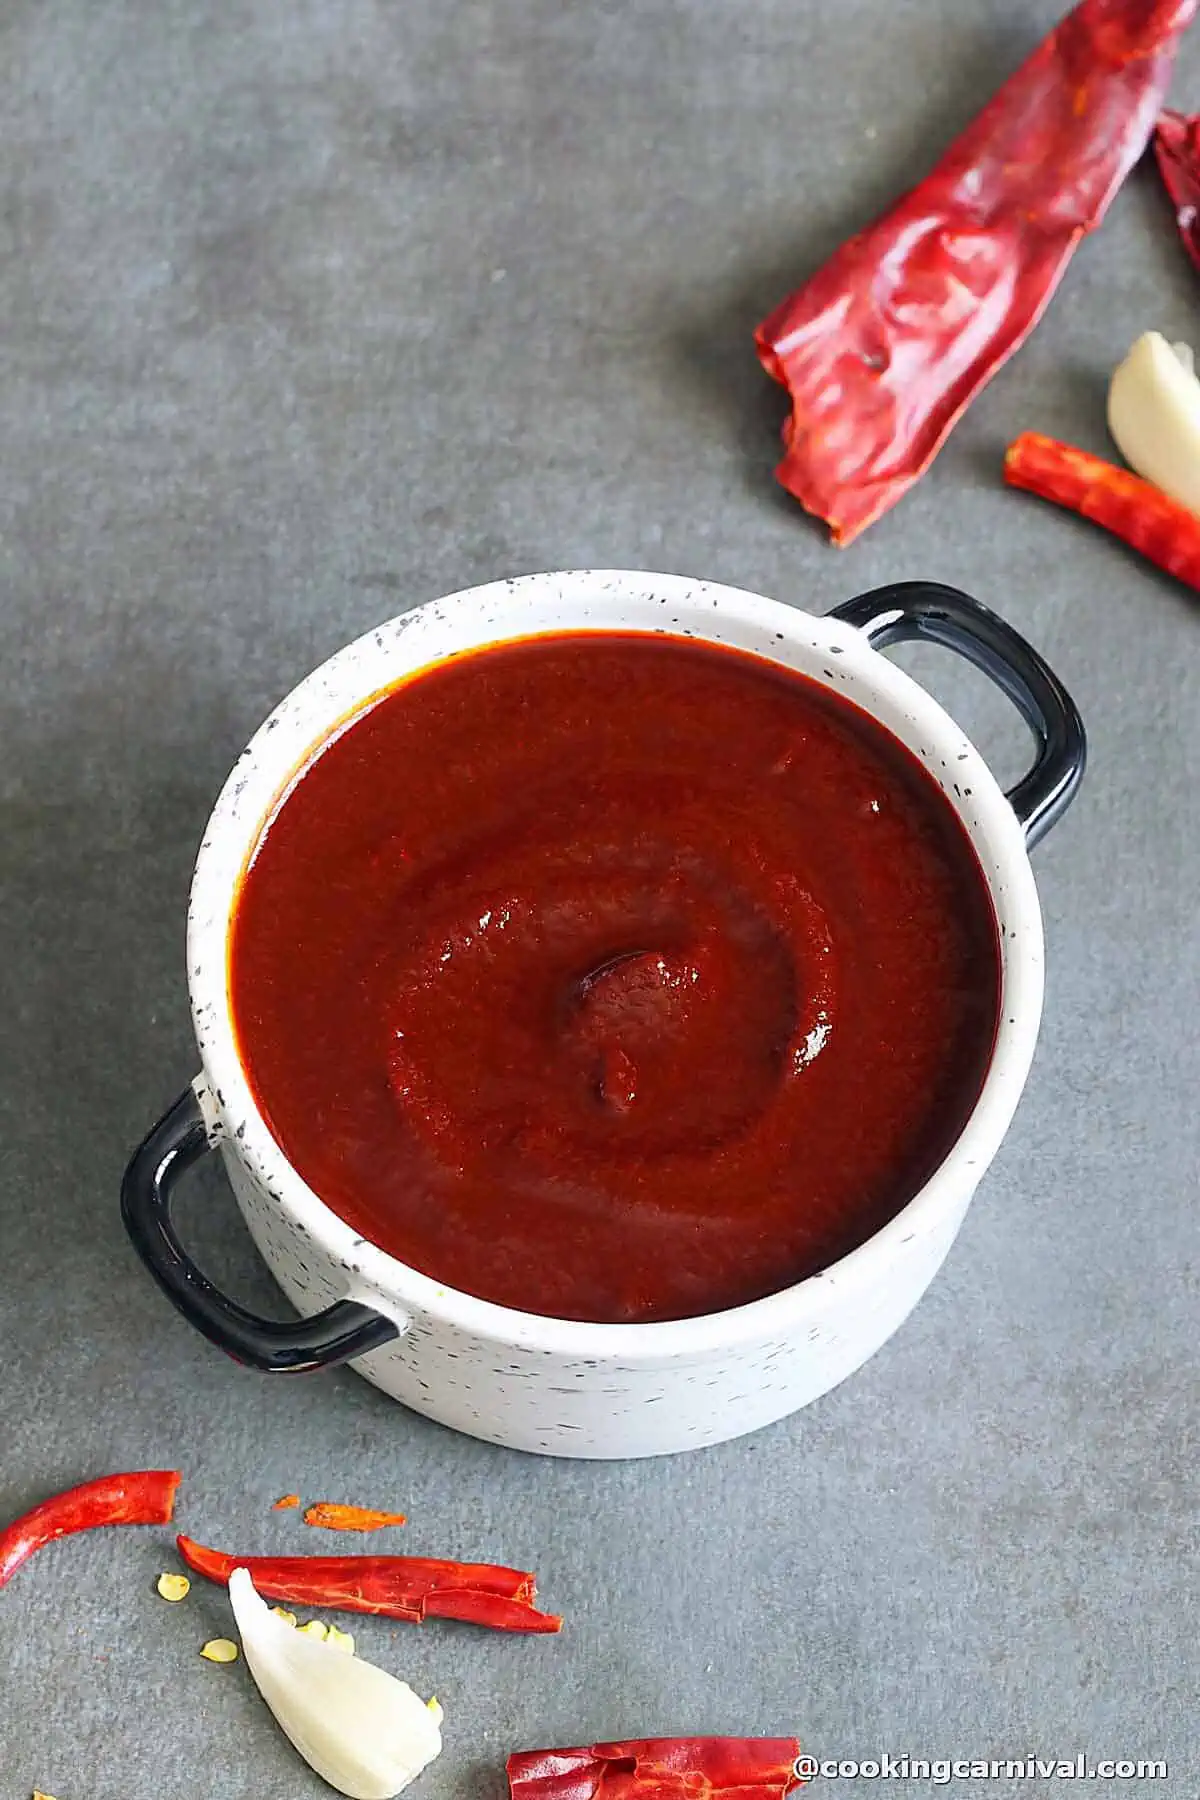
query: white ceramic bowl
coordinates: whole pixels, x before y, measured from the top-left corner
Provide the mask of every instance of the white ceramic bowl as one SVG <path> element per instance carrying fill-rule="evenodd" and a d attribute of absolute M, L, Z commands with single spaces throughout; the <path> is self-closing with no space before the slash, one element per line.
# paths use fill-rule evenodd
<path fill-rule="evenodd" d="M 569 570 L 496 583 L 419 607 L 356 640 L 299 684 L 256 733 L 222 788 L 197 858 L 189 908 L 187 969 L 202 1072 L 134 1154 L 122 1188 L 122 1212 L 135 1245 L 169 1298 L 208 1337 L 240 1362 L 274 1372 L 300 1372 L 348 1360 L 370 1381 L 408 1406 L 470 1435 L 527 1451 L 591 1458 L 641 1457 L 701 1447 L 749 1432 L 809 1404 L 861 1366 L 904 1321 L 946 1257 L 976 1186 L 999 1148 L 1030 1070 L 1044 994 L 1042 917 L 1026 849 L 1066 807 L 1084 770 L 1085 737 L 1074 705 L 1038 655 L 1001 620 L 957 591 L 921 582 L 876 591 L 819 618 L 752 593 L 664 574 Z M 610 1325 L 559 1320 L 509 1310 L 437 1283 L 374 1247 L 331 1211 L 292 1168 L 257 1112 L 234 1042 L 227 977 L 228 935 L 239 879 L 261 828 L 295 775 L 332 731 L 401 679 L 445 657 L 514 637 L 567 630 L 667 632 L 753 652 L 828 685 L 869 712 L 919 757 L 967 828 L 986 876 L 1002 939 L 1002 1011 L 991 1065 L 971 1118 L 944 1162 L 904 1209 L 858 1250 L 799 1284 L 734 1310 L 677 1322 Z M 188 1166 L 213 1147 L 220 1151 L 250 1233 L 301 1322 L 263 1322 L 220 1294 L 187 1257 L 170 1221 L 171 1190 Z M 928 693 L 879 653 L 880 644 L 916 636 L 949 645 L 986 670 L 1016 702 L 1037 737 L 1037 762 L 1007 797 L 969 741 Z"/>

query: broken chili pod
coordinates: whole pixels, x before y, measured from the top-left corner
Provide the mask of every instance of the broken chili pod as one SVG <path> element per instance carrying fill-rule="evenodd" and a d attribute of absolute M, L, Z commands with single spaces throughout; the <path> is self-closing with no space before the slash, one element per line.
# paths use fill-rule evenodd
<path fill-rule="evenodd" d="M 451 1618 L 500 1630 L 547 1634 L 561 1631 L 563 1619 L 535 1608 L 536 1583 L 533 1574 L 501 1566 L 421 1557 L 353 1555 L 346 1556 L 236 1557 L 200 1545 L 182 1535 L 176 1540 L 183 1559 L 194 1572 L 225 1586 L 235 1568 L 246 1567 L 257 1592 L 272 1600 L 314 1608 L 387 1616 L 419 1623 L 429 1616 Z"/>
<path fill-rule="evenodd" d="M 1198 0 L 1082 0 L 1007 82 L 920 184 L 854 238 L 759 326 L 754 339 L 765 370 L 788 389 L 793 403 L 777 478 L 809 512 L 829 523 L 834 541 L 845 546 L 897 501 L 929 466 L 964 409 L 1029 335 L 1047 306 L 1080 239 L 1096 227 L 1148 141 L 1165 94 L 1179 38 L 1196 14 Z"/>
<path fill-rule="evenodd" d="M 38 1550 L 59 1538 L 100 1527 L 120 1525 L 164 1525 L 171 1521 L 181 1476 L 180 1471 L 143 1471 L 111 1474 L 66 1490 L 44 1501 L 0 1531 L 0 1588 Z"/>
<path fill-rule="evenodd" d="M 1194 265 L 1200 268 L 1200 116 L 1188 116 L 1166 109 L 1158 119 L 1153 138 L 1154 156 L 1161 178 L 1175 208 L 1178 232 L 1185 250 Z"/>
<path fill-rule="evenodd" d="M 753 1739 L 706 1737 L 639 1740 L 513 1753 L 506 1765 L 511 1800 L 636 1800 L 637 1795 L 649 1800 L 746 1800 L 779 1800 L 802 1782 L 796 1766 L 802 1748 L 797 1738 Z"/>
<path fill-rule="evenodd" d="M 1004 478 L 1009 485 L 1038 495 L 1102 527 L 1160 568 L 1191 587 L 1200 590 L 1200 517 L 1147 481 L 1092 454 L 1038 433 L 1028 432 L 1016 439 L 1005 453 Z"/>
<path fill-rule="evenodd" d="M 305 1523 L 310 1526 L 335 1531 L 350 1531 L 367 1533 L 390 1526 L 400 1526 L 406 1524 L 406 1515 L 339 1503 L 321 1502 L 310 1506 L 303 1515 Z"/>

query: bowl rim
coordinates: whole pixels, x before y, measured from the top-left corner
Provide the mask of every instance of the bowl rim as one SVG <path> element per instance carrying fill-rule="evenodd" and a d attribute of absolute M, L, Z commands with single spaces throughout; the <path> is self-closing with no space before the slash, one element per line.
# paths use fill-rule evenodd
<path fill-rule="evenodd" d="M 903 1259 L 905 1245 L 960 1216 L 1008 1129 L 1034 1057 L 1043 1000 L 1043 932 L 1040 905 L 1021 827 L 989 768 L 959 726 L 921 684 L 872 648 L 860 630 L 742 588 L 651 571 L 567 569 L 492 582 L 421 604 L 365 632 L 336 651 L 288 692 L 253 734 L 219 791 L 195 861 L 188 906 L 187 953 L 189 996 L 203 1070 L 196 1087 L 211 1124 L 257 1185 L 346 1274 L 345 1296 L 381 1311 L 404 1332 L 421 1315 L 477 1340 L 587 1361 L 601 1359 L 652 1367 L 755 1341 L 786 1338 L 823 1316 L 831 1300 L 874 1285 L 886 1264 Z M 633 1323 L 576 1321 L 507 1308 L 425 1275 L 364 1238 L 308 1187 L 273 1137 L 254 1100 L 237 1048 L 228 996 L 228 934 L 240 879 L 255 843 L 313 755 L 383 695 L 443 657 L 548 631 L 652 630 L 725 645 L 750 635 L 787 650 L 837 658 L 837 678 L 855 689 L 845 695 L 897 736 L 902 734 L 875 707 L 911 722 L 911 735 L 927 740 L 929 773 L 954 759 L 971 806 L 938 784 L 974 840 L 1000 930 L 1002 995 L 996 1036 L 983 1088 L 957 1140 L 929 1179 L 886 1224 L 838 1261 L 788 1287 L 740 1306 L 679 1320 Z M 671 607 L 671 626 L 689 614 L 687 629 L 588 623 L 590 601 L 602 610 L 617 605 Z M 458 645 L 379 679 L 384 666 L 409 656 L 409 641 L 442 624 Z M 567 613 L 558 624 L 519 630 L 520 618 L 543 599 Z M 782 662 L 765 648 L 751 652 Z"/>

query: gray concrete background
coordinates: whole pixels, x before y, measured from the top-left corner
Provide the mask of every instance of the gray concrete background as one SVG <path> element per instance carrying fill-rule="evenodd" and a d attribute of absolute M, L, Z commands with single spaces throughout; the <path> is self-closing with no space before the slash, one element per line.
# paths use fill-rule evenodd
<path fill-rule="evenodd" d="M 660 1732 L 799 1733 L 816 1754 L 1168 1756 L 1171 1794 L 1196 1795 L 1197 934 L 1200 615 L 1194 599 L 1095 531 L 1000 486 L 1004 442 L 1034 426 L 1104 449 L 1104 379 L 1143 328 L 1197 337 L 1200 291 L 1149 170 L 1130 181 L 1029 345 L 973 409 L 926 480 L 852 550 L 837 553 L 771 481 L 782 401 L 755 365 L 752 325 L 842 238 L 921 171 L 1058 14 L 1053 0 L 449 0 L 438 7 L 371 0 L 10 0 L 0 17 L 0 896 L 4 965 L 0 1017 L 0 1515 L 112 1466 L 183 1465 L 185 1527 L 241 1551 L 313 1547 L 302 1525 L 267 1508 L 286 1489 L 408 1510 L 403 1548 L 525 1563 L 570 1622 L 560 1641 L 362 1622 L 360 1648 L 446 1703 L 446 1753 L 418 1789 L 432 1800 L 499 1800 L 508 1749 Z M 819 610 L 880 580 L 924 575 L 961 583 L 1007 614 L 1049 655 L 1085 710 L 1094 756 L 1085 794 L 1036 858 L 1048 929 L 1049 991 L 1039 1058 L 1018 1117 L 943 1274 L 904 1331 L 854 1380 L 799 1417 L 746 1441 L 663 1464 L 571 1465 L 492 1450 L 410 1416 L 348 1373 L 289 1385 L 243 1374 L 202 1344 L 156 1295 L 120 1234 L 116 1189 L 129 1148 L 192 1074 L 181 934 L 190 863 L 223 774 L 263 714 L 316 662 L 375 621 L 459 586 L 542 567 L 652 567 L 732 582 Z M 230 1620 L 215 1589 L 169 1609 L 153 1595 L 168 1536 L 130 1531 L 55 1546 L 0 1595 L 0 1797 L 42 1788 L 64 1800 L 277 1800 L 327 1791 L 291 1754 L 238 1668 L 210 1667 L 195 1652 Z M 187 1230 L 216 1273 L 252 1304 L 279 1304 L 215 1177 L 195 1183 Z M 1026 754 L 1020 728 L 979 679 L 935 654 L 904 652 L 1010 777 Z M 1200 26 L 1183 49 L 1173 99 L 1200 108 Z M 1031 1795 L 1059 1785 L 996 1782 L 961 1791 Z M 866 1779 L 827 1784 L 843 1796 L 897 1790 Z"/>

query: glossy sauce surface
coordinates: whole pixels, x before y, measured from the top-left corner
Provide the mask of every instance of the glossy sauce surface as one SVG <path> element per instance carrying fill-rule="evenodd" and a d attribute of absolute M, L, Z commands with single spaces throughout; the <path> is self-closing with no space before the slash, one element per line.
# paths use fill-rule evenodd
<path fill-rule="evenodd" d="M 1000 985 L 995 917 L 973 849 L 950 808 L 916 758 L 858 708 L 803 677 L 737 652 L 661 635 L 590 633 L 531 639 L 462 656 L 402 683 L 334 737 L 301 775 L 263 834 L 240 888 L 230 945 L 230 980 L 236 1034 L 254 1094 L 278 1144 L 311 1187 L 362 1235 L 444 1284 L 532 1313 L 613 1323 L 711 1313 L 780 1290 L 862 1243 L 907 1201 L 949 1151 L 979 1095 L 994 1041 Z"/>

